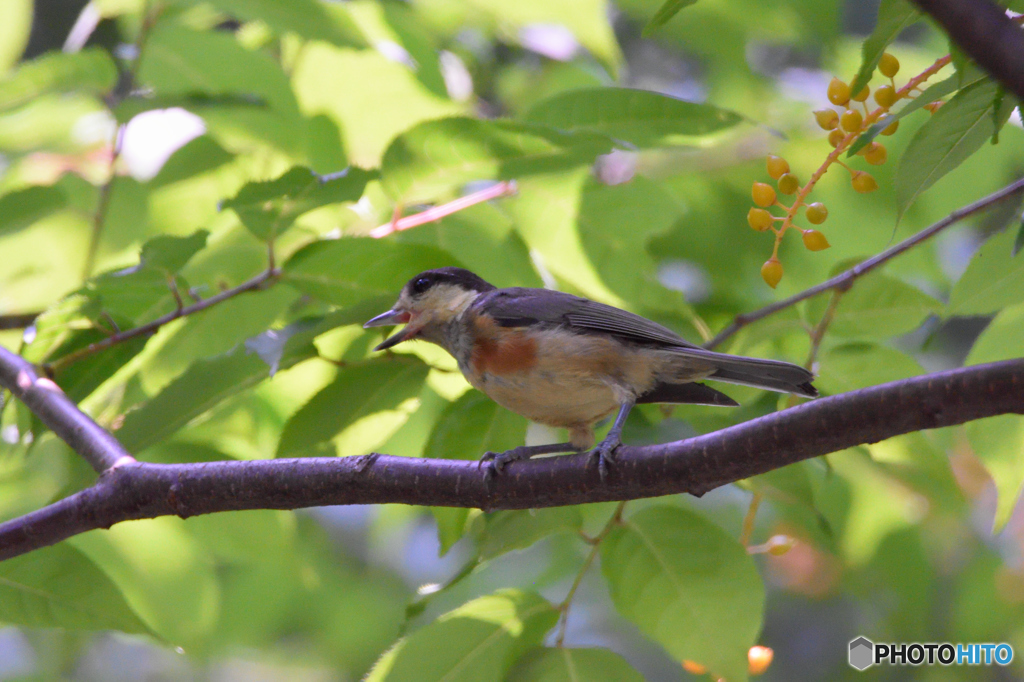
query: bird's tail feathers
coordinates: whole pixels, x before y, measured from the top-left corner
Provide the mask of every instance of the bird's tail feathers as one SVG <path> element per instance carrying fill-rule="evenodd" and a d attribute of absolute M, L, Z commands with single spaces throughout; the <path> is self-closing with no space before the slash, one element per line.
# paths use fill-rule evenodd
<path fill-rule="evenodd" d="M 680 354 L 713 362 L 715 370 L 704 378 L 785 393 L 791 393 L 804 397 L 813 398 L 818 396 L 818 391 L 811 383 L 814 374 L 804 368 L 792 363 L 770 360 L 735 356 L 699 349 L 680 348 Z"/>

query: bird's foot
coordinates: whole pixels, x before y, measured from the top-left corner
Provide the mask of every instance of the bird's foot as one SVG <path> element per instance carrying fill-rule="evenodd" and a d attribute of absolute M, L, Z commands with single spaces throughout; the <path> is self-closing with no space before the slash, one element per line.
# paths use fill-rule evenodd
<path fill-rule="evenodd" d="M 621 439 L 610 434 L 594 448 L 589 453 L 591 460 L 596 459 L 598 465 L 600 478 L 602 482 L 606 481 L 610 467 L 615 464 L 615 452 L 621 444 Z"/>
<path fill-rule="evenodd" d="M 525 445 L 501 452 L 488 451 L 481 457 L 480 462 L 481 466 L 487 464 L 486 476 L 488 483 L 494 480 L 495 477 L 503 473 L 506 467 L 513 462 L 528 459 L 536 453 L 534 448 Z"/>

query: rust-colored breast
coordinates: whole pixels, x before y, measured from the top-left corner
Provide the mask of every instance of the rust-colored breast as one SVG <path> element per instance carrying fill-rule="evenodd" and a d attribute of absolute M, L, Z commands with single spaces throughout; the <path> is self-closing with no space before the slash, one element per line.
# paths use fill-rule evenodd
<path fill-rule="evenodd" d="M 481 315 L 474 320 L 475 337 L 470 358 L 471 368 L 478 374 L 506 375 L 530 370 L 537 365 L 537 341 L 521 329 L 507 329 L 499 327 L 491 318 Z"/>

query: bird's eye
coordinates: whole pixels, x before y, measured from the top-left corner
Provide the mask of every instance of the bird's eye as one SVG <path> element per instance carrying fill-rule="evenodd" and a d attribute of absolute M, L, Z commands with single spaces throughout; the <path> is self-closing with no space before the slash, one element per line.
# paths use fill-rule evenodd
<path fill-rule="evenodd" d="M 414 283 L 412 288 L 414 293 L 419 294 L 424 292 L 430 287 L 432 282 L 430 278 L 426 277 L 421 277 L 416 279 Z"/>

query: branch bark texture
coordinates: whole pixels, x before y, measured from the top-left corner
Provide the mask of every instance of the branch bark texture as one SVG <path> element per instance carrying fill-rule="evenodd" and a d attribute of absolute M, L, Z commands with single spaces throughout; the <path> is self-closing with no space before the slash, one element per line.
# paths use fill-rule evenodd
<path fill-rule="evenodd" d="M 917 377 L 817 400 L 703 436 L 666 444 L 621 448 L 606 483 L 601 482 L 596 465 L 585 455 L 560 456 L 513 464 L 489 485 L 483 471 L 474 461 L 408 458 L 374 454 L 358 457 L 233 461 L 166 465 L 131 462 L 105 470 L 95 485 L 47 507 L 0 525 L 0 560 L 55 543 L 79 533 L 124 521 L 170 515 L 185 517 L 214 512 L 253 509 L 291 509 L 323 505 L 395 503 L 492 509 L 524 509 L 637 498 L 687 492 L 698 496 L 713 488 L 813 457 L 923 429 L 943 427 L 1007 413 L 1024 414 L 1024 358 Z M 47 408 L 60 420 L 75 418 L 76 407 L 52 402 Z M 0 380 L 6 385 L 12 378 L 8 354 L 0 356 Z"/>

